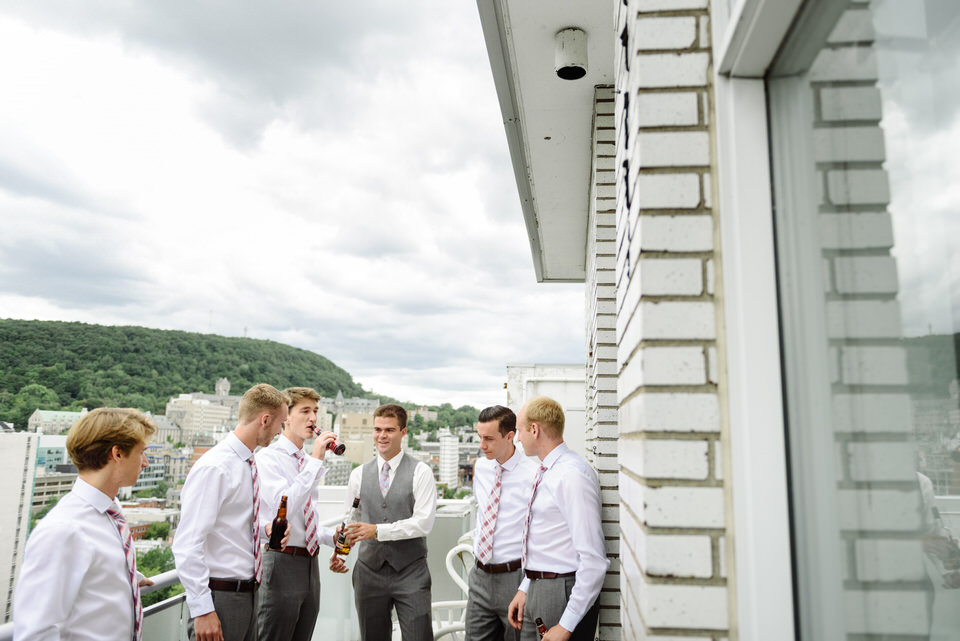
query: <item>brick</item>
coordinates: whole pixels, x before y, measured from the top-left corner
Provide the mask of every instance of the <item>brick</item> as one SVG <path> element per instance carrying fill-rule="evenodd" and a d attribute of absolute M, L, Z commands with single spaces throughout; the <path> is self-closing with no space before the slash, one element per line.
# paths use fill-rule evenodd
<path fill-rule="evenodd" d="M 828 43 L 833 44 L 853 43 L 873 41 L 876 36 L 873 26 L 873 12 L 868 9 L 855 10 L 849 9 L 843 12 L 828 37 Z"/>
<path fill-rule="evenodd" d="M 891 256 L 863 256 L 858 257 L 838 257 L 833 260 L 834 276 L 838 293 L 845 294 L 882 293 L 890 294 L 898 292 L 899 288 L 896 259 Z"/>
<path fill-rule="evenodd" d="M 831 249 L 864 249 L 877 248 L 886 249 L 892 247 L 894 243 L 892 224 L 892 217 L 886 213 L 861 213 L 857 214 L 821 214 L 818 221 L 820 233 L 821 247 Z"/>
<path fill-rule="evenodd" d="M 643 478 L 652 479 L 679 479 L 704 480 L 708 478 L 709 468 L 709 443 L 705 441 L 646 439 L 620 439 L 619 457 L 624 468 Z"/>
<path fill-rule="evenodd" d="M 845 338 L 851 339 L 898 338 L 902 337 L 902 328 L 899 301 L 878 301 L 862 300 L 860 301 L 831 301 L 826 303 L 827 327 L 828 337 L 836 339 Z"/>
<path fill-rule="evenodd" d="M 880 120 L 882 116 L 882 104 L 880 90 L 875 87 L 843 87 L 839 88 L 822 88 L 819 93 L 821 108 L 821 117 L 827 121 L 870 120 Z"/>
<path fill-rule="evenodd" d="M 839 527 L 843 530 L 853 530 L 862 531 L 877 530 L 907 532 L 916 530 L 921 526 L 919 508 L 919 494 L 916 490 L 907 491 L 885 490 L 856 490 L 842 489 L 837 492 L 837 510 L 839 518 Z"/>
<path fill-rule="evenodd" d="M 712 208 L 712 180 L 710 172 L 703 172 L 703 184 L 704 206 L 708 208 Z"/>
<path fill-rule="evenodd" d="M 671 11 L 689 9 L 706 9 L 708 0 L 637 0 L 636 5 L 638 12 Z"/>
<path fill-rule="evenodd" d="M 676 487 L 667 486 L 658 488 L 650 487 L 641 487 L 640 492 L 644 506 L 640 514 L 643 521 L 648 527 L 717 528 L 724 528 L 724 498 L 722 488 L 706 487 Z"/>
<path fill-rule="evenodd" d="M 841 381 L 846 384 L 855 385 L 905 385 L 909 383 L 906 362 L 906 355 L 903 347 L 861 346 L 843 346 L 840 350 Z"/>
<path fill-rule="evenodd" d="M 707 351 L 708 373 L 708 380 L 712 383 L 719 383 L 718 372 L 718 353 L 716 347 L 709 347 Z"/>
<path fill-rule="evenodd" d="M 887 204 L 890 200 L 890 194 L 886 171 L 880 169 L 850 169 L 846 170 L 832 170 L 827 172 L 827 194 L 830 202 L 836 205 L 868 205 Z"/>
<path fill-rule="evenodd" d="M 693 301 L 689 302 L 677 301 L 654 302 L 650 301 L 642 301 L 636 311 L 632 322 L 640 324 L 640 340 L 675 339 L 692 339 L 713 340 L 716 335 L 715 310 L 713 302 Z"/>
<path fill-rule="evenodd" d="M 714 454 L 713 458 L 714 464 L 714 478 L 717 480 L 723 480 L 723 447 L 721 441 L 714 441 Z"/>
<path fill-rule="evenodd" d="M 814 130 L 814 154 L 816 162 L 883 162 L 885 158 L 884 132 L 878 125 L 869 127 L 840 127 L 820 128 Z"/>
<path fill-rule="evenodd" d="M 854 551 L 856 579 L 863 582 L 878 581 L 919 581 L 926 579 L 926 572 L 924 568 L 924 556 L 921 540 L 912 540 L 857 539 L 854 543 Z"/>
<path fill-rule="evenodd" d="M 872 48 L 856 47 L 844 47 L 837 49 L 822 49 L 817 56 L 808 74 L 808 79 L 813 82 L 844 81 L 869 81 L 877 79 L 877 72 L 876 53 Z"/>
<path fill-rule="evenodd" d="M 619 423 L 621 432 L 625 434 L 638 431 L 695 432 L 718 432 L 720 428 L 719 398 L 714 394 L 652 393 L 644 393 L 633 398 L 621 405 Z"/>
<path fill-rule="evenodd" d="M 650 535 L 639 528 L 629 540 L 635 545 L 635 551 L 648 576 L 667 577 L 709 578 L 713 576 L 711 538 L 706 536 L 662 535 Z"/>
<path fill-rule="evenodd" d="M 713 222 L 710 216 L 691 215 L 687 216 L 640 216 L 638 223 L 639 246 L 644 251 L 679 251 L 684 252 L 709 251 L 713 250 Z"/>
<path fill-rule="evenodd" d="M 693 296 L 699 295 L 703 292 L 702 261 L 698 259 L 671 259 L 651 258 L 640 260 L 637 264 L 637 270 L 634 278 L 640 278 L 640 289 L 643 295 L 653 296 L 662 295 Z"/>
<path fill-rule="evenodd" d="M 631 120 L 639 127 L 686 126 L 691 126 L 699 124 L 698 93 L 690 91 L 667 93 L 641 93 L 635 98 L 636 108 L 631 115 Z"/>
<path fill-rule="evenodd" d="M 650 584 L 642 581 L 637 587 L 639 604 L 643 620 L 649 628 L 686 628 L 723 630 L 728 627 L 728 615 L 727 592 L 726 587 L 710 586 Z"/>
<path fill-rule="evenodd" d="M 636 70 L 636 87 L 641 88 L 702 87 L 707 85 L 707 74 L 710 61 L 709 53 L 699 53 L 667 54 L 642 54 L 637 56 L 635 60 Z"/>
<path fill-rule="evenodd" d="M 715 268 L 713 259 L 706 260 L 706 290 L 708 294 L 713 295 L 715 286 Z"/>
<path fill-rule="evenodd" d="M 641 51 L 673 49 L 686 49 L 695 44 L 697 33 L 696 19 L 692 17 L 672 17 L 640 18 L 635 21 L 632 31 L 635 36 L 633 40 L 636 44 L 636 48 Z"/>
<path fill-rule="evenodd" d="M 674 174 L 642 174 L 637 177 L 635 192 L 636 206 L 642 209 L 694 209 L 700 205 L 701 196 L 700 192 L 699 175 L 692 173 L 678 173 Z"/>
<path fill-rule="evenodd" d="M 899 635 L 927 636 L 929 630 L 927 592 L 920 590 L 848 591 L 844 593 L 843 608 L 846 630 L 849 634 L 894 636 Z"/>
<path fill-rule="evenodd" d="M 839 445 L 845 451 L 851 479 L 855 481 L 895 481 L 916 482 L 916 465 L 914 449 L 913 445 L 906 443 L 849 443 Z"/>
<path fill-rule="evenodd" d="M 710 162 L 710 146 L 708 133 L 699 131 L 638 133 L 634 156 L 638 168 L 674 167 L 695 166 L 708 166 Z"/>
<path fill-rule="evenodd" d="M 912 414 L 910 397 L 906 394 L 835 394 L 832 399 L 832 421 L 834 432 L 893 432 L 900 433 L 912 430 Z"/>
<path fill-rule="evenodd" d="M 622 397 L 639 387 L 646 386 L 681 385 L 702 385 L 706 383 L 705 360 L 702 347 L 647 347 L 642 349 L 622 368 L 618 381 L 618 394 Z"/>

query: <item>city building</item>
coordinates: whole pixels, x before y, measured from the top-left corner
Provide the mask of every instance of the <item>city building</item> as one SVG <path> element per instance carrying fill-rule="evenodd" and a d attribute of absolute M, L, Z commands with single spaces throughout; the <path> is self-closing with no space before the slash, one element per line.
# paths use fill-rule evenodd
<path fill-rule="evenodd" d="M 44 434 L 58 435 L 65 432 L 82 416 L 86 414 L 88 410 L 84 407 L 80 412 L 53 410 L 43 410 L 38 408 L 33 413 L 28 420 L 28 431 Z"/>
<path fill-rule="evenodd" d="M 554 399 L 563 407 L 565 415 L 565 441 L 578 452 L 584 451 L 586 446 L 585 435 L 585 380 L 586 372 L 584 364 L 525 364 L 516 363 L 507 365 L 507 406 L 517 412 L 530 399 L 537 396 L 547 396 Z"/>
<path fill-rule="evenodd" d="M 438 412 L 434 410 L 430 410 L 424 406 L 408 411 L 408 421 L 412 421 L 415 416 L 421 416 L 425 422 L 434 421 L 438 420 Z"/>
<path fill-rule="evenodd" d="M 921 462 L 944 457 L 942 446 L 919 458 L 916 436 L 938 431 L 951 414 L 947 389 L 956 372 L 960 304 L 955 239 L 959 238 L 953 138 L 960 97 L 954 92 L 960 4 L 935 0 L 728 0 L 626 0 L 610 3 L 540 0 L 477 0 L 538 282 L 583 282 L 585 298 L 585 455 L 600 475 L 610 571 L 601 596 L 600 639 L 857 640 L 951 638 L 960 627 L 960 590 L 946 590 L 942 557 L 924 546 L 920 534 L 944 538 L 932 507 L 950 524 L 949 496 L 928 497 Z"/>
<path fill-rule="evenodd" d="M 59 498 L 70 491 L 78 475 L 76 472 L 65 472 L 41 473 L 38 469 L 33 481 L 33 487 L 31 507 L 34 510 L 44 507 L 51 498 Z"/>
<path fill-rule="evenodd" d="M 338 390 L 338 395 L 334 398 L 321 397 L 320 404 L 328 410 L 339 416 L 341 413 L 360 414 L 372 414 L 376 408 L 380 405 L 379 399 L 366 399 L 358 397 L 354 397 L 347 399 L 344 398 L 342 392 Z"/>
<path fill-rule="evenodd" d="M 52 473 L 57 472 L 57 466 L 72 464 L 67 453 L 66 446 L 66 435 L 54 435 L 42 434 L 39 439 L 39 444 L 37 456 L 37 465 L 38 469 L 42 469 L 44 473 Z"/>
<path fill-rule="evenodd" d="M 460 457 L 459 454 L 459 439 L 446 428 L 438 429 L 439 446 L 438 471 L 437 475 L 439 484 L 445 484 L 449 487 L 454 488 L 459 486 L 458 470 Z"/>
<path fill-rule="evenodd" d="M 348 484 L 350 474 L 355 464 L 349 460 L 343 457 L 329 456 L 325 456 L 325 465 L 327 470 L 321 480 L 321 485 L 328 486 L 344 486 Z"/>
<path fill-rule="evenodd" d="M 373 437 L 374 421 L 372 413 L 343 413 L 338 415 L 339 427 L 339 439 L 346 447 L 343 457 L 353 463 L 362 464 L 375 454 Z"/>
<path fill-rule="evenodd" d="M 31 501 L 40 437 L 34 433 L 0 433 L 0 469 L 4 470 L 4 482 L 0 488 L 0 557 L 8 568 L 0 577 L 0 595 L 4 621 L 8 621 L 12 614 L 13 594 L 19 567 L 25 547 L 32 509 Z"/>

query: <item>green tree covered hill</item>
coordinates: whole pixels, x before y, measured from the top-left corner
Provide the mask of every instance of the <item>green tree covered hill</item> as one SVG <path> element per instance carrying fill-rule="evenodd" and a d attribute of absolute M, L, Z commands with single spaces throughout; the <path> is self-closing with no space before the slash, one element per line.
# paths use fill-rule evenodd
<path fill-rule="evenodd" d="M 135 407 L 158 414 L 163 413 L 168 399 L 181 393 L 200 392 L 213 393 L 216 380 L 224 376 L 230 380 L 232 394 L 241 393 L 254 383 L 267 382 L 281 388 L 296 385 L 312 386 L 325 396 L 335 396 L 339 389 L 346 396 L 372 397 L 346 371 L 316 353 L 270 341 L 124 326 L 116 327 L 77 323 L 0 319 L 0 419 L 25 428 L 30 415 L 36 408 L 72 410 L 105 406 Z"/>

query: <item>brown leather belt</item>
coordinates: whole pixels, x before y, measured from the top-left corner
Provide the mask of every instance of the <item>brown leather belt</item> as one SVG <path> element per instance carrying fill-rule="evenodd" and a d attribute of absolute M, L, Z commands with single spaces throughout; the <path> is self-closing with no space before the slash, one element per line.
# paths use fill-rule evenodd
<path fill-rule="evenodd" d="M 525 570 L 525 576 L 530 579 L 534 580 L 543 579 L 551 579 L 575 576 L 576 572 L 561 573 Z"/>
<path fill-rule="evenodd" d="M 254 579 L 244 580 L 224 580 L 211 578 L 208 583 L 210 590 L 237 592 L 254 592 L 258 584 Z"/>
<path fill-rule="evenodd" d="M 270 548 L 266 548 L 274 552 L 278 552 L 295 556 L 313 557 L 313 556 L 306 548 L 293 546 L 288 546 L 278 550 Z"/>
<path fill-rule="evenodd" d="M 521 568 L 521 560 L 517 559 L 506 563 L 494 564 L 484 564 L 480 561 L 476 561 L 476 567 L 488 573 L 494 573 L 492 574 L 511 572 Z"/>

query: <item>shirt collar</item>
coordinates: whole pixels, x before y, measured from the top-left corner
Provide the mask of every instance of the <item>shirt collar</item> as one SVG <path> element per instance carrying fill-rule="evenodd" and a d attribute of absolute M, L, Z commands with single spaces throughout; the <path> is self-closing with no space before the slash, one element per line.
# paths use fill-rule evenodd
<path fill-rule="evenodd" d="M 287 454 L 294 455 L 298 451 L 302 451 L 302 448 L 298 448 L 286 435 L 282 433 L 276 443 L 276 447 Z"/>
<path fill-rule="evenodd" d="M 399 466 L 401 462 L 404 455 L 403 449 L 397 455 L 390 459 L 390 470 L 396 470 Z M 382 470 L 383 465 L 386 461 L 378 452 L 377 456 L 378 462 L 378 470 Z"/>
<path fill-rule="evenodd" d="M 564 441 L 554 448 L 542 461 L 542 465 L 547 468 L 549 468 L 564 454 L 570 450 Z"/>
<path fill-rule="evenodd" d="M 224 440 L 224 441 L 229 448 L 237 454 L 237 456 L 246 461 L 253 458 L 253 452 L 249 450 L 245 444 L 239 439 L 234 432 L 230 432 Z"/>
<path fill-rule="evenodd" d="M 522 458 L 525 458 L 525 456 L 520 449 L 515 447 L 514 454 L 504 463 L 502 465 L 503 468 L 508 471 L 513 471 L 520 462 Z M 496 464 L 500 465 L 499 461 L 493 460 Z"/>
<path fill-rule="evenodd" d="M 118 509 L 117 504 L 113 498 L 109 497 L 100 490 L 78 477 L 73 487 L 73 492 L 80 498 L 100 513 L 104 513 L 109 509 Z"/>

